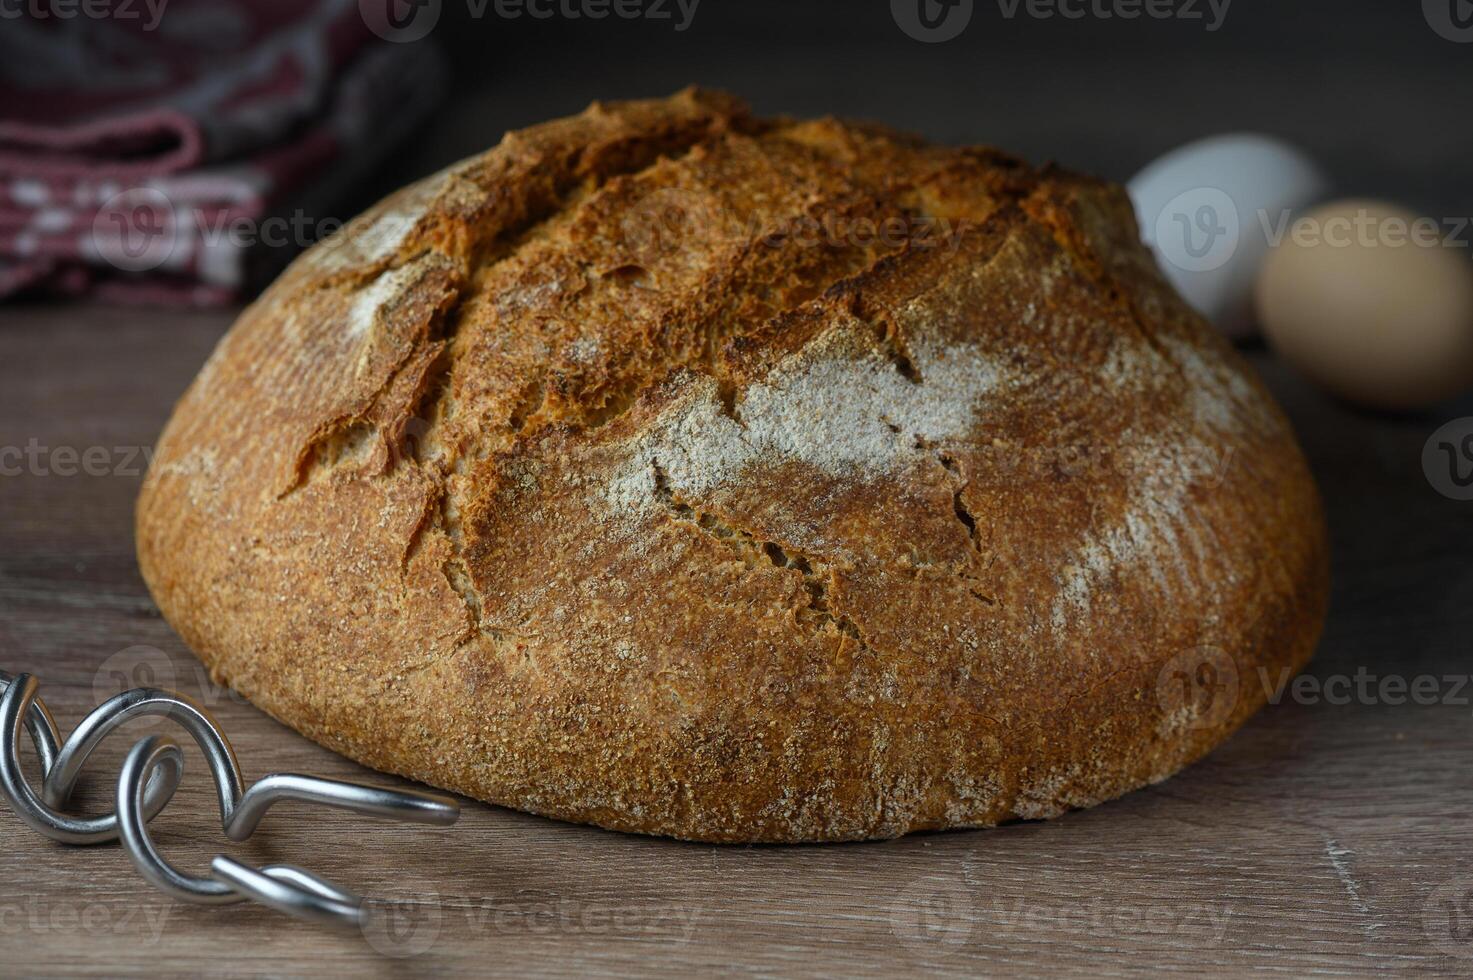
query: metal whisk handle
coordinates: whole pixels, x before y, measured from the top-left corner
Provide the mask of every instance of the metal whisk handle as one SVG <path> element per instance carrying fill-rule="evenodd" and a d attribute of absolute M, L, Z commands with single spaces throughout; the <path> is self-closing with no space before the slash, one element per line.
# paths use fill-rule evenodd
<path fill-rule="evenodd" d="M 248 839 L 272 804 L 290 799 L 398 820 L 445 826 L 456 822 L 460 810 L 453 799 L 430 793 L 390 790 L 350 782 L 288 773 L 269 774 L 245 789 L 233 748 L 215 721 L 201 705 L 179 693 L 150 688 L 127 690 L 92 710 L 64 742 L 48 709 L 38 695 L 39 681 L 28 673 L 12 676 L 0 670 L 0 790 L 18 817 L 35 831 L 63 843 L 82 845 L 119 839 L 140 874 L 163 892 L 186 902 L 221 904 L 252 900 L 305 920 L 361 927 L 366 919 L 365 899 L 291 864 L 256 868 L 220 854 L 211 862 L 210 877 L 191 876 L 162 858 L 148 833 L 148 823 L 169 803 L 183 776 L 183 755 L 176 741 L 159 735 L 146 736 L 133 746 L 117 775 L 115 811 L 96 817 L 77 817 L 62 812 L 89 755 L 112 730 L 132 718 L 149 714 L 171 718 L 199 745 L 216 784 L 222 829 L 233 842 Z M 19 756 L 21 730 L 29 732 L 40 759 L 42 791 L 38 796 L 21 772 Z"/>

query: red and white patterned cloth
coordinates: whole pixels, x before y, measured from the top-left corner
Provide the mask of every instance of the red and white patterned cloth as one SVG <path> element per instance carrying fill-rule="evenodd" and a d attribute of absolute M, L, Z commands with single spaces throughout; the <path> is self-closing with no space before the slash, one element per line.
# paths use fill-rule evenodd
<path fill-rule="evenodd" d="M 426 43 L 398 44 L 379 39 L 366 25 L 357 0 L 188 0 L 113 0 L 114 16 L 100 19 L 27 17 L 0 22 L 0 299 L 32 288 L 94 295 L 123 302 L 211 305 L 232 301 L 253 283 L 253 271 L 333 230 L 344 191 L 365 174 L 433 107 L 444 87 L 443 63 Z"/>

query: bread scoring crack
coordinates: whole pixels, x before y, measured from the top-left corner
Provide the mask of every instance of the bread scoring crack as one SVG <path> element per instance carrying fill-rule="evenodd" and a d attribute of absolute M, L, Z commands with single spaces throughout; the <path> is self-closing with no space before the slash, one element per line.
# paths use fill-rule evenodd
<path fill-rule="evenodd" d="M 974 550 L 980 552 L 980 544 L 978 537 L 977 522 L 965 504 L 963 494 L 969 482 L 962 476 L 955 460 L 949 455 L 942 453 L 938 455 L 939 464 L 954 478 L 953 501 L 954 512 L 957 519 L 966 528 L 969 540 Z"/>
<path fill-rule="evenodd" d="M 791 257 L 808 272 L 775 289 L 769 280 L 770 266 L 783 249 L 784 236 L 804 215 L 788 215 L 769 228 L 748 228 L 749 236 L 735 244 L 730 266 L 701 286 L 684 317 L 672 320 L 672 333 L 650 336 L 656 355 L 625 369 L 606 372 L 603 385 L 580 394 L 556 365 L 539 367 L 517 396 L 503 425 L 488 425 L 455 399 L 456 370 L 474 339 L 463 335 L 466 301 L 492 287 L 498 267 L 516 260 L 531 243 L 555 237 L 583 204 L 593 201 L 612 180 L 635 181 L 673 158 L 669 147 L 640 167 L 596 173 L 571 190 L 563 189 L 556 206 L 543 210 L 493 240 L 474 246 L 481 257 L 470 261 L 471 285 L 441 320 L 445 353 L 414 415 L 425 422 L 412 455 L 418 464 L 432 463 L 440 483 L 436 505 L 406 550 L 406 563 L 420 547 L 426 527 L 445 533 L 455 553 L 444 568 L 446 577 L 461 596 L 473 621 L 479 622 L 480 604 L 472 574 L 464 559 L 465 536 L 455 517 L 459 508 L 455 484 L 445 482 L 447 473 L 466 473 L 467 463 L 530 440 L 549 422 L 587 433 L 621 418 L 672 371 L 684 368 L 714 380 L 724 414 L 741 424 L 739 404 L 743 391 L 723 346 L 732 339 L 771 329 L 775 322 L 802 307 L 824 308 L 833 302 L 829 293 L 858 297 L 844 287 L 861 281 L 896 249 L 875 244 L 829 243 Z M 858 639 L 859 629 L 847 617 L 832 610 L 827 569 L 802 556 L 792 566 L 802 577 L 807 601 L 798 616 Z M 900 377 L 917 386 L 924 383 L 916 361 L 895 321 L 883 311 L 874 311 L 870 323 L 883 354 Z M 897 206 L 886 194 L 849 194 L 806 203 L 810 210 L 822 204 L 841 213 L 885 215 Z M 635 280 L 649 288 L 650 268 L 623 265 L 628 275 L 601 276 L 623 289 Z M 756 320 L 732 314 L 749 311 L 745 305 L 729 306 L 733 294 L 745 304 L 760 296 L 768 315 Z M 721 133 L 707 133 L 687 141 L 682 148 L 687 156 L 722 139 Z M 586 171 L 586 158 L 574 169 Z"/>
<path fill-rule="evenodd" d="M 916 385 L 924 384 L 924 378 L 916 364 L 903 328 L 889 312 L 876 304 L 867 302 L 863 290 L 858 286 L 863 280 L 858 278 L 852 291 L 849 312 L 873 330 L 880 350 L 902 377 Z"/>
<path fill-rule="evenodd" d="M 464 352 L 461 331 L 466 304 L 477 296 L 488 272 L 511 258 L 582 200 L 616 177 L 641 173 L 680 152 L 687 152 L 730 123 L 722 113 L 714 110 L 703 119 L 698 117 L 654 134 L 614 127 L 608 138 L 583 146 L 573 158 L 544 162 L 542 179 L 521 185 L 524 200 L 508 200 L 501 185 L 489 188 L 490 220 L 472 221 L 451 297 L 417 346 L 440 345 L 416 399 L 399 422 L 402 442 L 388 457 L 386 471 L 401 465 L 414 465 L 428 474 L 434 483 L 424 516 L 407 541 L 400 568 L 405 575 L 429 530 L 442 534 L 451 552 L 441 566 L 445 579 L 464 604 L 471 626 L 467 639 L 488 632 L 482 621 L 484 605 L 465 554 L 466 543 L 454 478 L 470 460 L 483 458 L 527 429 L 547 402 L 546 372 L 528 384 L 510 421 L 510 433 L 493 434 L 498 445 L 492 446 L 479 426 L 456 427 L 455 370 Z M 514 156 L 522 149 L 508 139 L 507 154 Z M 469 170 L 464 176 L 474 183 L 477 175 Z"/>
<path fill-rule="evenodd" d="M 420 425 L 402 453 L 390 453 L 387 469 L 408 461 L 426 471 L 435 483 L 426 516 L 405 544 L 405 571 L 431 529 L 443 535 L 450 549 L 441 571 L 466 608 L 472 635 L 482 631 L 483 604 L 469 563 L 458 488 L 471 480 L 470 464 L 531 437 L 549 421 L 587 432 L 619 419 L 672 370 L 686 368 L 715 381 L 723 413 L 742 425 L 741 403 L 746 387 L 734 379 L 723 345 L 732 339 L 786 332 L 781 325 L 800 307 L 845 309 L 872 332 L 877 351 L 903 380 L 919 388 L 926 383 L 909 339 L 885 303 L 868 300 L 862 287 L 882 265 L 893 266 L 913 250 L 909 241 L 894 249 L 833 249 L 829 259 L 775 291 L 760 276 L 771 251 L 780 249 L 802 215 L 791 215 L 766 228 L 756 229 L 734 248 L 730 267 L 698 290 L 684 326 L 692 344 L 671 333 L 651 335 L 657 355 L 627 371 L 609 372 L 603 389 L 589 389 L 579 397 L 555 365 L 540 368 L 526 378 L 503 424 L 489 426 L 456 400 L 456 370 L 471 343 L 462 332 L 468 302 L 490 288 L 496 268 L 518 259 L 531 244 L 560 234 L 560 227 L 612 180 L 638 179 L 680 154 L 689 155 L 722 139 L 719 129 L 692 130 L 675 139 L 665 133 L 642 147 L 630 142 L 619 154 L 605 154 L 596 141 L 569 160 L 547 161 L 554 173 L 522 188 L 526 199 L 499 210 L 500 221 L 473 222 L 452 299 L 422 340 L 443 345 L 411 414 Z M 806 600 L 793 611 L 800 621 L 860 639 L 858 625 L 831 605 L 832 570 L 825 562 L 732 526 L 709 512 L 697 512 L 675 494 L 664 471 L 656 464 L 656 496 L 671 516 L 717 538 L 751 564 L 759 560 L 798 573 Z M 1062 217 L 1044 206 L 1041 175 L 1025 169 L 991 182 L 990 222 L 1003 225 L 1019 218 L 1045 225 L 1062 248 L 1086 261 L 1097 281 L 1128 308 L 1082 242 L 1064 235 Z M 864 214 L 898 206 L 907 193 L 918 199 L 902 206 L 906 214 L 947 213 L 946 202 L 919 200 L 927 196 L 924 177 L 908 191 L 892 188 L 876 196 L 848 193 L 824 199 L 826 208 Z M 955 460 L 942 453 L 937 458 L 953 479 L 952 510 L 975 554 L 982 551 L 977 522 L 963 499 L 966 486 Z M 326 435 L 318 453 L 329 471 L 341 460 L 354 458 L 339 446 L 378 433 L 352 418 Z M 760 295 L 769 315 L 751 322 L 708 300 L 707 294 Z M 621 288 L 659 288 L 647 266 L 625 264 L 602 276 Z M 969 592 L 980 601 L 995 605 L 995 599 L 974 588 Z M 892 433 L 901 434 L 894 420 L 882 420 Z"/>
<path fill-rule="evenodd" d="M 657 461 L 651 460 L 655 497 L 663 506 L 672 520 L 697 529 L 719 542 L 743 560 L 749 568 L 763 561 L 776 568 L 794 571 L 800 576 L 804 603 L 793 610 L 796 619 L 819 632 L 831 630 L 864 644 L 864 640 L 855 622 L 845 613 L 833 608 L 830 597 L 830 585 L 835 575 L 830 563 L 777 541 L 762 539 L 749 531 L 734 525 L 712 512 L 698 509 L 674 492 L 664 469 Z"/>

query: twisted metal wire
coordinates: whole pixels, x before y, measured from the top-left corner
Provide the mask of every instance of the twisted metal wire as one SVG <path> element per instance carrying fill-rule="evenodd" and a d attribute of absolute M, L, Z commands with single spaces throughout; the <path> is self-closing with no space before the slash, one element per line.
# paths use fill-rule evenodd
<path fill-rule="evenodd" d="M 183 902 L 223 904 L 250 900 L 305 920 L 362 927 L 366 917 L 365 899 L 294 865 L 278 864 L 257 868 L 221 854 L 212 859 L 209 878 L 184 873 L 164 859 L 149 836 L 147 824 L 169 803 L 183 776 L 183 754 L 176 741 L 154 734 L 136 742 L 117 774 L 115 811 L 97 817 L 77 817 L 62 813 L 89 755 L 108 734 L 128 720 L 146 715 L 166 716 L 181 725 L 201 749 L 215 782 L 222 828 L 231 841 L 247 840 L 271 805 L 288 799 L 411 822 L 445 826 L 455 823 L 460 811 L 453 800 L 436 794 L 388 790 L 349 782 L 287 773 L 269 774 L 245 789 L 233 748 L 207 710 L 183 694 L 151 688 L 127 690 L 92 710 L 64 741 L 39 694 L 39 680 L 25 672 L 14 677 L 0 670 L 0 790 L 21 820 L 40 834 L 64 843 L 86 845 L 119 839 L 139 873 L 159 889 Z M 21 730 L 28 731 L 40 759 L 42 789 L 39 796 L 23 776 L 19 756 Z"/>

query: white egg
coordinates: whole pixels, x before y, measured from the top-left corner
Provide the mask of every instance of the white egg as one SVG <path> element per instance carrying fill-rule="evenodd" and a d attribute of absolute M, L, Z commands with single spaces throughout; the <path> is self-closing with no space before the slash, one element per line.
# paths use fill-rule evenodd
<path fill-rule="evenodd" d="M 1269 247 L 1297 212 L 1325 196 L 1329 183 L 1319 168 L 1302 152 L 1282 141 L 1258 134 L 1229 134 L 1201 140 L 1176 149 L 1144 168 L 1128 185 L 1144 241 L 1152 248 L 1166 276 L 1185 299 L 1227 335 L 1238 339 L 1254 333 L 1253 296 L 1255 280 Z"/>

